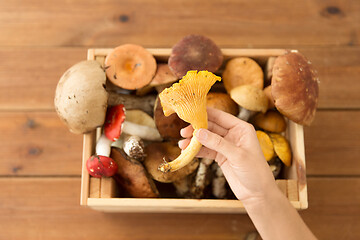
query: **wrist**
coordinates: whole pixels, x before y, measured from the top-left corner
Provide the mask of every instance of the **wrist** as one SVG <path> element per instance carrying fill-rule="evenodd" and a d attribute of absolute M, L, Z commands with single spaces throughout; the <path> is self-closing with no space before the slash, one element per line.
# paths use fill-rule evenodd
<path fill-rule="evenodd" d="M 283 198 L 284 198 L 283 193 L 279 190 L 277 186 L 274 181 L 274 184 L 270 184 L 259 194 L 255 196 L 253 196 L 244 200 L 242 200 L 242 202 L 245 208 L 248 212 L 256 209 L 260 209 L 264 207 L 269 207 L 273 205 L 274 204 L 278 204 L 282 197 Z"/>

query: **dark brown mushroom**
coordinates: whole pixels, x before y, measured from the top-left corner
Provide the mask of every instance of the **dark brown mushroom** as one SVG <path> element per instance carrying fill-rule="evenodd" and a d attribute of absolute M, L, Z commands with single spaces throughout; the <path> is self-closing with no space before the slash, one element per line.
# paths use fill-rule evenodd
<path fill-rule="evenodd" d="M 272 87 L 272 95 L 274 99 L 274 103 L 279 112 L 294 122 L 304 125 L 310 125 L 312 122 L 315 116 L 318 100 L 319 90 L 317 74 L 310 61 L 306 59 L 303 55 L 297 52 L 291 52 L 278 57 L 275 61 L 273 69 L 273 76 L 271 85 Z"/>
<path fill-rule="evenodd" d="M 179 118 L 177 114 L 173 114 L 167 117 L 164 115 L 162 107 L 159 98 L 156 99 L 154 110 L 154 118 L 156 126 L 161 136 L 165 139 L 181 139 L 180 130 L 183 128 L 189 125 L 189 124 Z"/>
<path fill-rule="evenodd" d="M 210 39 L 204 36 L 200 35 L 188 35 L 182 39 L 172 48 L 172 52 L 168 61 L 169 66 L 172 72 L 179 78 L 183 77 L 189 70 L 206 70 L 212 72 L 217 71 L 222 64 L 223 60 L 223 56 L 221 51 L 219 47 Z"/>

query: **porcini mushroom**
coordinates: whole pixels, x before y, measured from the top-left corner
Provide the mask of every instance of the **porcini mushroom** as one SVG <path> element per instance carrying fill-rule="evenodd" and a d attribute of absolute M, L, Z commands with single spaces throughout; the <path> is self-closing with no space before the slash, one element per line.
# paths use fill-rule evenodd
<path fill-rule="evenodd" d="M 215 108 L 231 114 L 236 116 L 239 112 L 239 108 L 237 104 L 232 100 L 228 94 L 224 93 L 210 92 L 207 96 L 207 107 Z"/>
<path fill-rule="evenodd" d="M 162 108 L 161 103 L 159 98 L 156 99 L 154 110 L 154 118 L 156 126 L 160 134 L 163 138 L 167 140 L 172 139 L 181 139 L 180 130 L 188 125 L 188 123 L 187 123 L 178 117 L 177 114 L 173 114 L 169 116 L 165 116 Z"/>
<path fill-rule="evenodd" d="M 232 89 L 230 92 L 230 96 L 237 104 L 246 109 L 252 111 L 265 112 L 268 108 L 268 100 L 262 89 L 260 89 L 252 85 L 242 85 Z"/>
<path fill-rule="evenodd" d="M 278 133 L 284 132 L 286 129 L 286 123 L 284 117 L 279 113 L 276 111 L 270 110 L 265 113 L 258 113 L 254 118 L 254 125 L 266 131 Z"/>
<path fill-rule="evenodd" d="M 132 90 L 140 88 L 145 86 L 150 83 L 154 76 L 156 71 L 156 61 L 152 54 L 142 47 L 138 45 L 130 44 L 124 44 L 114 49 L 107 56 L 105 60 L 105 68 L 106 74 L 109 80 L 114 84 L 122 88 Z"/>
<path fill-rule="evenodd" d="M 261 148 L 264 156 L 267 161 L 270 161 L 274 156 L 275 155 L 273 142 L 271 140 L 268 134 L 262 131 L 257 130 L 256 133 Z"/>
<path fill-rule="evenodd" d="M 206 105 L 206 96 L 213 84 L 217 81 L 221 81 L 221 78 L 208 71 L 188 71 L 186 75 L 181 79 L 179 83 L 175 83 L 171 87 L 164 90 L 159 95 L 165 116 L 168 116 L 176 112 L 177 115 L 183 120 L 191 124 L 195 131 L 199 129 L 208 127 Z M 175 171 L 185 166 L 191 162 L 201 148 L 201 143 L 193 136 L 187 148 L 176 159 L 169 163 L 166 162 L 158 167 L 161 172 Z"/>
<path fill-rule="evenodd" d="M 188 71 L 193 70 L 206 70 L 210 72 L 214 72 L 218 70 L 221 65 L 222 65 L 223 57 L 222 53 L 219 47 L 210 39 L 204 36 L 200 35 L 188 35 L 181 39 L 178 43 L 173 46 L 171 54 L 168 61 L 168 64 L 172 72 L 179 78 L 183 77 Z"/>
<path fill-rule="evenodd" d="M 159 92 L 160 92 L 167 87 L 168 87 L 174 82 L 178 80 L 178 78 L 173 74 L 169 68 L 168 64 L 159 64 L 158 63 L 156 72 L 154 77 L 149 84 L 144 87 L 137 90 L 135 94 L 142 96 L 148 93 L 154 88 Z"/>
<path fill-rule="evenodd" d="M 287 166 L 291 166 L 291 163 L 292 157 L 290 145 L 286 138 L 280 134 L 270 133 L 269 135 L 274 147 L 274 150 L 276 154 L 283 163 Z"/>
<path fill-rule="evenodd" d="M 264 79 L 263 72 L 260 66 L 253 60 L 249 58 L 245 57 L 237 57 L 239 58 L 234 58 L 229 61 L 228 62 L 222 75 L 223 79 L 224 86 L 228 93 L 230 93 L 232 89 L 242 85 L 251 85 L 259 89 L 263 89 Z"/>
<path fill-rule="evenodd" d="M 164 173 L 158 170 L 158 166 L 163 162 L 164 155 L 168 159 L 175 159 L 181 152 L 178 146 L 170 142 L 163 142 L 161 143 L 152 143 L 146 146 L 145 151 L 147 155 L 144 161 L 144 165 L 147 171 L 152 177 L 155 180 L 160 182 L 167 183 L 173 182 L 181 179 L 195 171 L 195 170 L 199 165 L 199 161 L 195 158 L 191 163 L 187 165 L 183 168 L 177 171 Z"/>
<path fill-rule="evenodd" d="M 125 121 L 125 110 L 124 105 L 120 104 L 120 105 L 113 106 L 108 109 L 104 126 L 104 133 L 106 137 L 110 140 L 115 141 L 120 137 L 124 121 Z"/>
<path fill-rule="evenodd" d="M 159 193 L 153 181 L 149 176 L 142 164 L 138 161 L 134 159 L 127 157 L 123 150 L 116 148 L 112 148 L 111 153 L 111 157 L 115 160 L 119 167 L 117 173 L 114 177 L 118 184 L 129 193 L 132 197 L 145 198 L 154 198 L 159 196 Z"/>
<path fill-rule="evenodd" d="M 297 52 L 291 52 L 276 58 L 273 69 L 273 75 L 271 84 L 272 88 L 272 95 L 274 99 L 274 103 L 279 112 L 291 120 L 299 124 L 306 125 L 310 125 L 314 118 L 318 101 L 319 90 L 318 81 L 318 77 L 310 62 L 301 54 Z"/>
<path fill-rule="evenodd" d="M 57 84 L 54 102 L 56 111 L 61 120 L 66 124 L 71 132 L 79 134 L 89 132 L 100 126 L 104 123 L 107 106 L 108 94 L 104 87 L 105 86 L 106 78 L 104 71 L 99 63 L 95 61 L 82 61 L 69 68 L 62 76 Z"/>

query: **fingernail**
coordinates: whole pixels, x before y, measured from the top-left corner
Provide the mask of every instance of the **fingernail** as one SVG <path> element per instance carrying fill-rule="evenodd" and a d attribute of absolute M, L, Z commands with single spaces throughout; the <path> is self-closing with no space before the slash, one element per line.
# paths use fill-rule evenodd
<path fill-rule="evenodd" d="M 208 136 L 207 130 L 205 129 L 200 129 L 195 132 L 195 136 L 200 140 L 200 139 L 202 140 L 206 140 Z"/>
<path fill-rule="evenodd" d="M 184 129 L 183 127 L 180 131 L 180 135 L 183 135 L 184 133 Z"/>

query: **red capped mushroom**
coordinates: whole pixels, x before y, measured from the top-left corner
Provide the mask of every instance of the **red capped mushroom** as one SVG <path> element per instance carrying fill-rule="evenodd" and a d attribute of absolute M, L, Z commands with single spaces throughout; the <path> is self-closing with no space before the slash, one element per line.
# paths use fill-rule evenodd
<path fill-rule="evenodd" d="M 118 169 L 118 166 L 115 161 L 111 158 L 107 156 L 96 155 L 92 155 L 87 161 L 86 166 L 88 171 L 90 175 L 96 178 L 107 177 L 109 177 L 114 176 Z"/>
<path fill-rule="evenodd" d="M 124 105 L 120 104 L 109 108 L 107 113 L 105 122 L 104 127 L 104 132 L 106 137 L 112 141 L 116 141 L 120 136 L 122 130 L 122 126 L 125 120 L 125 110 Z"/>

